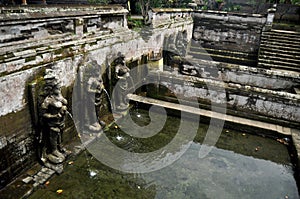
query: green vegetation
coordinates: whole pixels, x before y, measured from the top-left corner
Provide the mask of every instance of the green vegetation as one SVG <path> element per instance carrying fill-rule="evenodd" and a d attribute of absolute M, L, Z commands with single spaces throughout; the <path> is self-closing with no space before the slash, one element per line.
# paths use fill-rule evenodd
<path fill-rule="evenodd" d="M 300 5 L 300 0 L 292 0 L 291 2 L 293 3 L 291 4 Z"/>
<path fill-rule="evenodd" d="M 127 7 L 132 15 L 142 15 L 144 21 L 137 20 L 133 20 L 129 19 L 129 23 L 133 28 L 137 27 L 138 28 L 142 27 L 143 25 L 147 23 L 148 11 L 152 8 L 187 8 L 190 3 L 195 3 L 198 1 L 192 0 L 128 0 L 130 1 L 122 0 L 87 0 L 93 4 L 108 4 L 117 3 Z M 244 4 L 240 4 L 236 2 L 229 0 L 204 0 L 202 5 L 198 5 L 196 9 L 209 10 L 219 10 L 231 12 L 237 12 L 241 10 L 245 10 L 242 6 L 250 7 L 250 11 L 252 7 L 252 13 L 257 13 L 258 9 L 260 8 L 262 4 L 276 4 L 274 3 L 293 5 L 300 5 L 300 0 L 266 0 L 262 1 L 258 0 L 246 0 Z M 245 9 L 249 11 L 248 8 Z"/>
<path fill-rule="evenodd" d="M 136 30 L 140 29 L 145 25 L 143 20 L 141 19 L 133 19 L 129 16 L 127 20 L 128 20 L 128 27 L 131 29 Z"/>
<path fill-rule="evenodd" d="M 186 8 L 188 7 L 188 3 L 190 3 L 193 1 L 191 0 L 148 0 L 132 0 L 131 2 L 130 0 L 131 13 L 135 15 L 136 14 L 142 15 L 144 17 L 144 21 L 146 24 L 148 12 L 150 8 Z"/>

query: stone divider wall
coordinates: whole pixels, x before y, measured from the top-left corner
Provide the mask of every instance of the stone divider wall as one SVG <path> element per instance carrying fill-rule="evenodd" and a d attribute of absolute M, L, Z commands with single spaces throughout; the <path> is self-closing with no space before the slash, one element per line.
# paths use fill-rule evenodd
<path fill-rule="evenodd" d="M 203 11 L 195 11 L 194 16 L 194 26 L 193 39 L 200 42 L 201 46 L 204 47 L 225 50 L 242 52 L 249 53 L 253 53 L 257 54 L 259 47 L 261 32 L 266 22 L 266 15 L 254 14 L 232 13 L 220 11 Z"/>
<path fill-rule="evenodd" d="M 172 73 L 164 71 L 166 72 L 154 72 L 150 73 L 152 77 L 160 86 L 153 86 L 159 89 L 151 88 L 152 92 L 148 96 L 157 96 L 163 99 L 176 100 L 175 98 L 179 96 L 183 99 L 187 99 L 193 97 L 198 99 L 200 108 L 209 109 L 213 106 L 220 107 L 226 106 L 227 110 L 227 114 L 238 116 L 242 118 L 247 118 L 276 124 L 280 124 L 286 127 L 292 127 L 299 128 L 300 114 L 299 101 L 300 103 L 300 95 L 290 93 L 283 91 L 279 91 L 247 85 L 243 85 L 236 82 L 224 82 L 224 81 L 211 78 L 201 78 Z"/>
<path fill-rule="evenodd" d="M 171 24 L 175 22 L 188 20 L 192 19 L 193 10 L 191 9 L 186 9 L 166 8 L 162 9 L 158 8 L 152 8 L 149 12 L 149 22 L 151 22 L 151 26 L 154 28 L 161 26 L 163 26 L 167 24 Z"/>

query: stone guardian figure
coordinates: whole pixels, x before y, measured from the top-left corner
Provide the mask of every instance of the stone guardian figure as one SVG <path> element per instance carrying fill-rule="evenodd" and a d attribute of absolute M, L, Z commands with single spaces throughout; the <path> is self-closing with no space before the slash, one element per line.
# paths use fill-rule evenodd
<path fill-rule="evenodd" d="M 118 81 L 115 90 L 115 106 L 116 110 L 121 111 L 128 109 L 129 103 L 127 99 L 127 94 L 131 88 L 129 87 L 130 83 L 129 81 L 131 77 L 130 76 L 130 70 L 126 65 L 125 60 L 125 56 L 119 53 L 119 57 L 117 59 L 117 64 L 115 68 L 115 73 L 117 81 Z"/>
<path fill-rule="evenodd" d="M 100 107 L 102 102 L 101 100 L 101 96 L 103 92 L 104 86 L 102 78 L 100 76 L 98 77 L 91 77 L 88 79 L 87 86 L 87 93 L 88 91 L 87 97 L 88 103 L 91 107 L 88 108 L 87 113 L 87 119 L 88 129 L 95 132 L 100 131 L 105 124 L 103 121 L 99 121 L 98 119 L 100 116 L 98 115 Z M 96 110 L 96 115 L 95 113 Z"/>
<path fill-rule="evenodd" d="M 61 91 L 61 87 L 58 81 L 50 70 L 44 77 L 46 84 L 45 89 L 48 94 L 41 105 L 42 110 L 43 132 L 43 136 L 46 142 L 46 156 L 49 161 L 56 164 L 62 163 L 65 159 L 65 155 L 62 153 L 66 153 L 66 150 L 62 148 L 62 137 L 63 131 L 65 124 L 65 117 L 67 110 L 67 100 L 62 96 Z"/>

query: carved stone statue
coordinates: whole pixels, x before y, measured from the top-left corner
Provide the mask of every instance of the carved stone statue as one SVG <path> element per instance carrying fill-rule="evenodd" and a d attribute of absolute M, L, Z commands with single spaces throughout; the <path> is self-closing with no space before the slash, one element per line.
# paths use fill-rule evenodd
<path fill-rule="evenodd" d="M 91 77 L 88 79 L 87 86 L 88 95 L 86 99 L 90 102 L 86 102 L 93 107 L 89 107 L 87 111 L 87 119 L 88 129 L 92 131 L 97 131 L 101 130 L 103 125 L 105 125 L 105 123 L 101 121 L 98 120 L 99 116 L 98 114 L 99 112 L 100 106 L 102 102 L 101 100 L 101 96 L 104 88 L 103 81 L 101 77 Z M 96 111 L 96 115 L 95 113 Z"/>
<path fill-rule="evenodd" d="M 118 82 L 117 83 L 115 90 L 115 106 L 116 110 L 120 110 L 120 111 L 128 109 L 129 103 L 126 96 L 130 89 L 130 85 L 129 81 L 130 77 L 130 69 L 126 66 L 125 61 L 125 56 L 121 54 L 119 54 L 119 56 L 117 60 L 116 59 L 117 64 L 115 68 L 115 74 Z"/>
<path fill-rule="evenodd" d="M 45 89 L 48 94 L 44 100 L 41 106 L 43 115 L 42 113 L 43 128 L 44 128 L 43 132 L 46 143 L 46 153 L 47 159 L 51 162 L 56 164 L 61 163 L 65 160 L 65 155 L 62 153 L 66 153 L 65 149 L 63 149 L 61 145 L 62 141 L 62 135 L 65 124 L 65 117 L 67 109 L 67 100 L 62 96 L 61 92 L 61 88 L 59 82 L 51 72 L 52 71 L 48 71 L 48 73 L 44 77 L 46 84 Z"/>

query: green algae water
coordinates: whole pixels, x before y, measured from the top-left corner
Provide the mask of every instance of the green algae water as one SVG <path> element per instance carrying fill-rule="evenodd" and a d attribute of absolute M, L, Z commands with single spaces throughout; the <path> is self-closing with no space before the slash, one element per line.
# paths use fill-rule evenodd
<path fill-rule="evenodd" d="M 199 124 L 198 133 L 186 152 L 172 164 L 159 170 L 148 173 L 125 173 L 111 168 L 103 164 L 87 151 L 83 151 L 79 156 L 71 158 L 72 164 L 67 164 L 63 173 L 50 179 L 50 183 L 32 194 L 29 198 L 105 198 L 114 198 L 127 199 L 143 198 L 148 199 L 152 198 L 167 199 L 219 199 L 262 198 L 266 199 L 287 198 L 299 198 L 296 182 L 293 175 L 293 167 L 287 147 L 274 139 L 270 139 L 259 136 L 224 129 L 216 145 L 205 158 L 199 158 L 198 153 L 208 128 L 206 124 Z M 130 152 L 139 153 L 145 153 L 157 150 L 170 142 L 179 128 L 180 118 L 169 116 L 161 132 L 149 138 L 135 138 L 126 134 L 114 125 L 104 133 L 113 144 Z M 151 122 L 147 110 L 132 110 L 130 114 L 135 122 L 140 126 L 145 126 Z M 191 126 L 196 124 L 191 119 L 187 119 Z M 59 195 L 56 190 L 63 190 Z"/>

